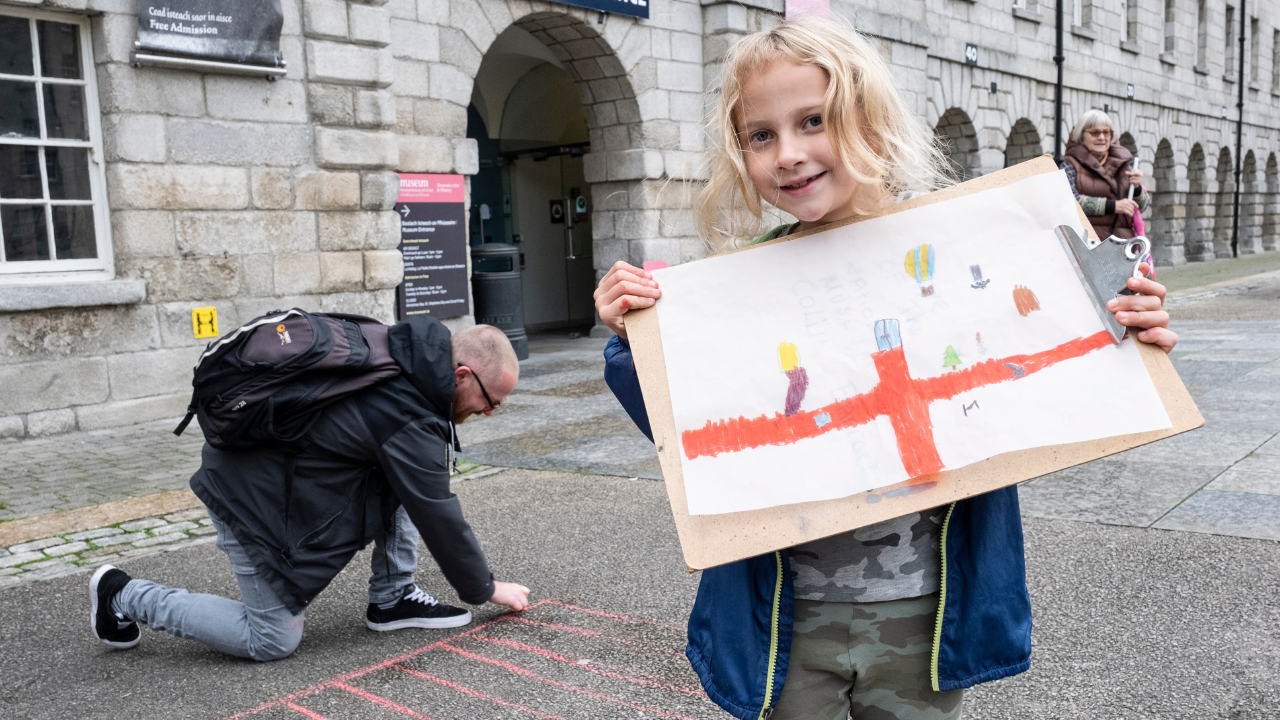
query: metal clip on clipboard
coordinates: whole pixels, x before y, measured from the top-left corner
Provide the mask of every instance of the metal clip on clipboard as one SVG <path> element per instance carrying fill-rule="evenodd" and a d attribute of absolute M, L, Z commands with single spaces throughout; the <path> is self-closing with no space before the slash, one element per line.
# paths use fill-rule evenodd
<path fill-rule="evenodd" d="M 1114 236 L 1105 241 L 1093 242 L 1088 234 L 1083 238 L 1070 226 L 1060 225 L 1055 231 L 1098 314 L 1114 343 L 1118 345 L 1128 329 L 1116 321 L 1114 314 L 1107 307 L 1107 302 L 1116 296 L 1137 294 L 1127 288 L 1127 280 L 1131 277 L 1142 277 L 1139 267 L 1142 262 L 1151 263 L 1149 240 L 1144 237 L 1125 239 Z"/>

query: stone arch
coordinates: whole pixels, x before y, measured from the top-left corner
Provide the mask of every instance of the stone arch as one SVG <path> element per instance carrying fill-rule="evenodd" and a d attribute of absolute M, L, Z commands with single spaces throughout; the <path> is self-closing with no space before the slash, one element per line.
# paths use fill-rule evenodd
<path fill-rule="evenodd" d="M 1262 246 L 1264 251 L 1274 251 L 1280 249 L 1280 166 L 1278 166 L 1276 153 L 1272 152 L 1269 156 L 1265 167 L 1265 200 L 1262 233 Z"/>
<path fill-rule="evenodd" d="M 1254 150 L 1248 150 L 1242 162 L 1239 215 L 1238 246 L 1239 255 L 1262 253 L 1261 240 L 1264 210 L 1262 200 L 1264 194 L 1260 185 L 1256 157 Z"/>
<path fill-rule="evenodd" d="M 1220 149 L 1217 160 L 1215 176 L 1217 183 L 1215 218 L 1213 238 L 1213 248 L 1214 256 L 1220 258 L 1232 258 L 1232 250 L 1231 246 L 1233 219 L 1235 182 L 1233 176 L 1234 171 L 1230 147 L 1224 146 Z"/>
<path fill-rule="evenodd" d="M 969 116 L 962 109 L 954 107 L 947 110 L 940 118 L 933 131 L 950 163 L 952 172 L 956 180 L 963 181 L 979 176 L 981 172 L 978 138 L 975 128 Z"/>
<path fill-rule="evenodd" d="M 1192 146 L 1187 165 L 1188 191 L 1186 208 L 1187 218 L 1185 229 L 1185 250 L 1188 261 L 1203 261 L 1214 258 L 1212 242 L 1215 216 L 1214 218 L 1212 199 L 1217 187 L 1216 183 L 1208 173 L 1206 157 L 1202 146 L 1197 143 Z"/>
<path fill-rule="evenodd" d="M 1120 145 L 1129 151 L 1134 157 L 1138 157 L 1138 146 L 1136 141 L 1132 134 L 1126 131 L 1120 135 L 1117 141 Z"/>
<path fill-rule="evenodd" d="M 631 80 L 613 48 L 592 24 L 562 12 L 540 11 L 516 19 L 512 24 L 526 31 L 548 48 L 560 61 L 579 89 L 591 136 L 593 153 L 626 151 L 642 147 L 645 134 L 641 126 L 641 115 Z"/>
<path fill-rule="evenodd" d="M 1152 193 L 1153 209 L 1152 217 L 1147 221 L 1148 235 L 1153 245 L 1153 256 L 1157 265 L 1176 265 L 1186 262 L 1185 247 L 1186 193 L 1181 190 L 1177 178 L 1177 168 L 1172 145 L 1167 139 L 1162 139 L 1157 146 L 1152 177 L 1147 190 Z"/>
<path fill-rule="evenodd" d="M 1035 158 L 1043 154 L 1041 138 L 1034 124 L 1026 118 L 1021 118 L 1013 126 L 1009 134 L 1004 153 L 1004 167 L 1009 167 Z"/>

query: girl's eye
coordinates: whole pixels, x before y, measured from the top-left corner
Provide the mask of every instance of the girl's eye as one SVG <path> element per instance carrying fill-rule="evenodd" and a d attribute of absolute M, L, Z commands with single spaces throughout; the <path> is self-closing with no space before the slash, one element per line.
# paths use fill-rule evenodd
<path fill-rule="evenodd" d="M 816 115 L 808 118 L 804 121 L 804 127 L 808 129 L 809 128 L 814 128 L 822 126 L 822 120 L 820 115 Z"/>
<path fill-rule="evenodd" d="M 752 143 L 759 143 L 766 142 L 769 138 L 769 132 L 761 130 L 754 132 L 749 135 L 749 141 Z"/>

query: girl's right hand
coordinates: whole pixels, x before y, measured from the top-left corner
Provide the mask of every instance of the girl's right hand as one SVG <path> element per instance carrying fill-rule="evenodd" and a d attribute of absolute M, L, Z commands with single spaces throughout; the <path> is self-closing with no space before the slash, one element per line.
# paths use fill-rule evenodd
<path fill-rule="evenodd" d="M 600 281 L 594 294 L 596 310 L 602 322 L 622 338 L 628 339 L 623 318 L 626 312 L 632 309 L 651 307 L 662 294 L 650 273 L 618 260 Z"/>

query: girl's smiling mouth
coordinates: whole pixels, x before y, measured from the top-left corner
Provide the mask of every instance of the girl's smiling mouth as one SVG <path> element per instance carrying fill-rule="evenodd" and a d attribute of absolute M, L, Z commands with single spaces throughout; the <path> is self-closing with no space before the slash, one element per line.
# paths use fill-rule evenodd
<path fill-rule="evenodd" d="M 814 175 L 808 176 L 789 184 L 779 186 L 780 189 L 790 195 L 802 194 L 811 188 L 814 183 L 826 176 L 827 171 L 822 172 Z"/>

